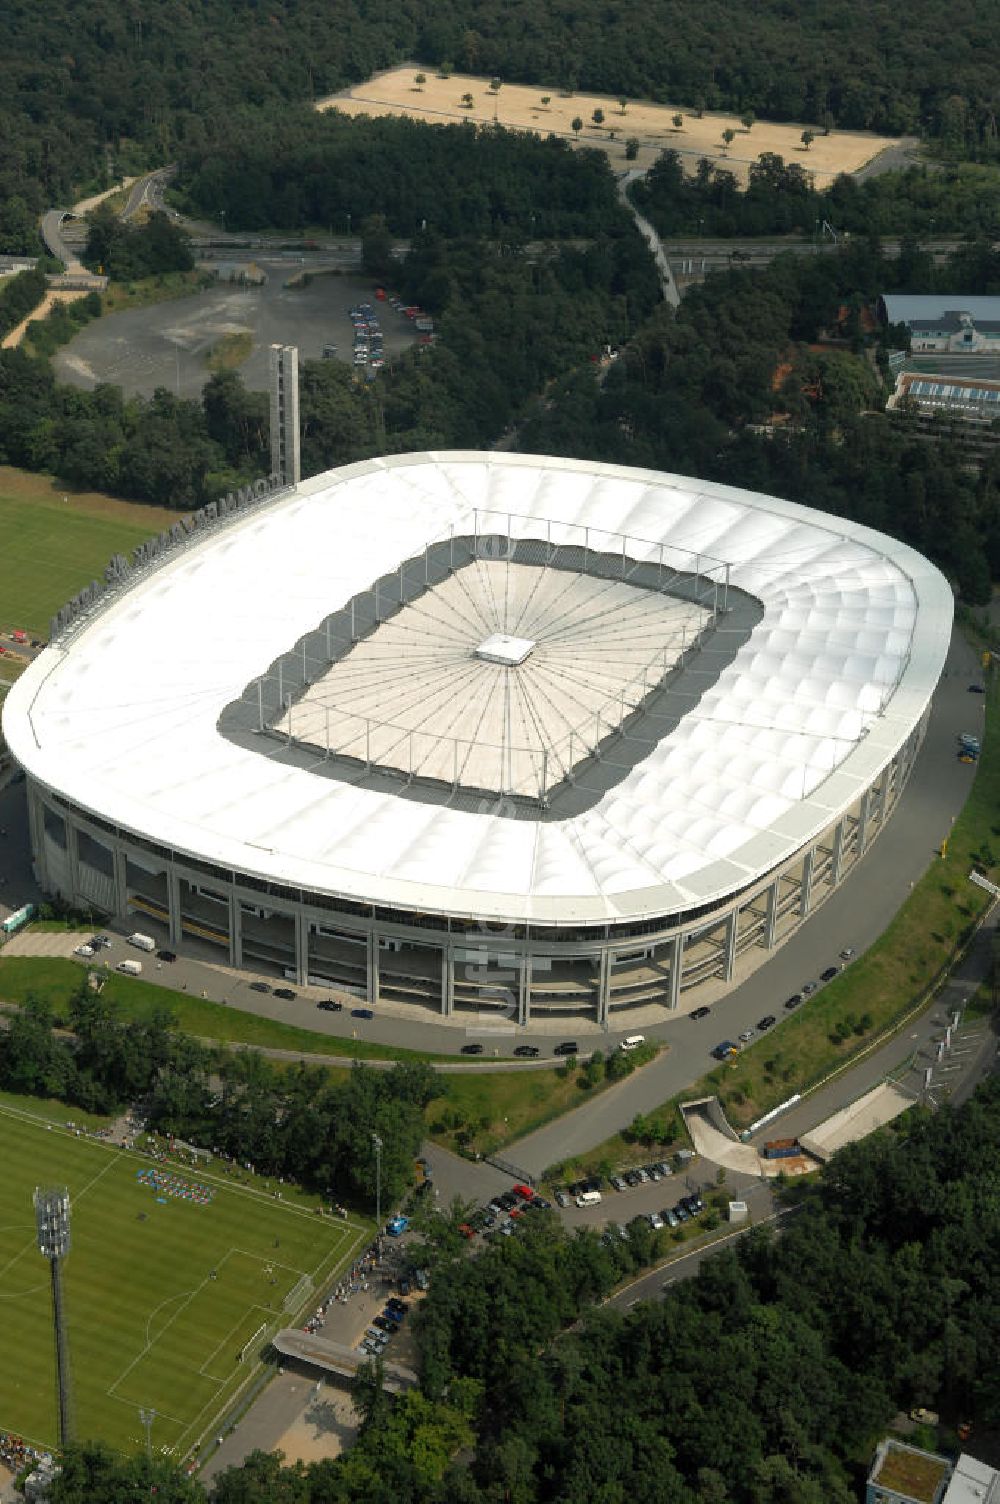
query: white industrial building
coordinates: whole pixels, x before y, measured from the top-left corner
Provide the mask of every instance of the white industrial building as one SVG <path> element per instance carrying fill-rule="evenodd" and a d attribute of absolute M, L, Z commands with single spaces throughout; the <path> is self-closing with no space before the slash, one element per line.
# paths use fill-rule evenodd
<path fill-rule="evenodd" d="M 47 891 L 161 928 L 164 941 L 207 940 L 233 965 L 452 1017 L 497 1012 L 520 1022 L 577 1014 L 607 1025 L 634 1008 L 695 1006 L 702 983 L 727 981 L 744 952 L 774 947 L 847 876 L 887 821 L 913 764 L 951 635 L 952 593 L 939 571 L 902 542 L 789 502 L 692 479 L 562 459 L 464 451 L 376 459 L 312 478 L 178 541 L 68 621 L 7 697 L 3 728 L 25 773 L 37 876 Z"/>

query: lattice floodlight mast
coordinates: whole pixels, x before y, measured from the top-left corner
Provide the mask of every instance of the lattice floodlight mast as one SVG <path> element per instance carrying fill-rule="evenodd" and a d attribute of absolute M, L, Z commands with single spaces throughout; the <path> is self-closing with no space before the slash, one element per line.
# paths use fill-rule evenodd
<path fill-rule="evenodd" d="M 56 1347 L 60 1445 L 64 1446 L 73 1438 L 72 1397 L 68 1341 L 61 1275 L 61 1265 L 70 1248 L 70 1201 L 66 1188 L 36 1188 L 34 1198 L 38 1249 L 50 1263 L 54 1323 Z"/>

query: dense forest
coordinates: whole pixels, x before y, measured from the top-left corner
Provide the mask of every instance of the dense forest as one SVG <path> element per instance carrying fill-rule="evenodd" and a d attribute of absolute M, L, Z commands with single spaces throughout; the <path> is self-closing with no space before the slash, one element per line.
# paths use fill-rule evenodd
<path fill-rule="evenodd" d="M 942 167 L 917 166 L 864 179 L 843 173 L 827 188 L 816 190 L 805 168 L 765 152 L 748 168 L 748 183 L 744 190 L 732 172 L 704 158 L 693 174 L 685 174 L 678 152 L 667 149 L 643 178 L 630 185 L 630 197 L 662 236 L 750 237 L 791 233 L 819 239 L 824 221 L 840 234 L 939 237 L 985 236 L 995 240 L 1000 234 L 1000 179 L 995 168 L 960 163 Z"/>
<path fill-rule="evenodd" d="M 256 108 L 309 101 L 408 58 L 514 81 L 671 102 L 688 109 L 720 108 L 818 124 L 893 132 L 923 131 L 952 153 L 990 159 L 997 150 L 999 11 L 985 0 L 954 0 L 944 20 L 940 4 L 916 0 L 902 7 L 887 0 L 801 0 L 790 10 L 786 0 L 650 0 L 640 8 L 623 0 L 577 0 L 544 6 L 520 0 L 498 6 L 483 0 L 442 0 L 432 7 L 409 0 L 339 7 L 334 18 L 325 0 L 201 0 L 159 0 L 159 4 L 14 0 L 5 7 L 0 73 L 0 249 L 24 250 L 38 210 L 67 199 L 80 184 L 103 186 L 125 167 L 162 164 L 228 130 L 227 122 Z"/>
<path fill-rule="evenodd" d="M 1000 1145 L 1000 1080 L 992 1076 L 967 1105 L 931 1114 L 914 1108 L 895 1128 L 840 1152 L 817 1181 L 801 1189 L 780 1234 L 761 1228 L 702 1265 L 697 1276 L 624 1313 L 597 1303 L 653 1254 L 652 1231 L 638 1218 L 625 1237 L 580 1230 L 570 1237 L 551 1214 L 538 1213 L 512 1239 L 499 1238 L 477 1258 L 431 1251 L 431 1290 L 415 1316 L 422 1359 L 421 1388 L 392 1401 L 370 1371 L 355 1386 L 364 1425 L 356 1446 L 336 1460 L 284 1468 L 276 1456 L 259 1453 L 215 1478 L 212 1504 L 509 1504 L 626 1504 L 854 1504 L 874 1446 L 896 1412 L 920 1405 L 940 1411 L 943 1430 L 918 1429 L 916 1443 L 954 1449 L 960 1421 L 987 1439 L 1000 1423 L 1000 1394 L 995 1357 L 1000 1345 L 1000 1211 L 996 1168 Z M 97 1447 L 73 1449 L 51 1504 L 107 1504 L 155 1488 L 163 1504 L 203 1504 L 205 1490 L 164 1460 L 116 1459 Z"/>
<path fill-rule="evenodd" d="M 351 226 L 357 232 L 366 216 L 381 213 L 393 235 L 409 237 L 426 225 L 442 237 L 546 238 L 589 235 L 626 226 L 605 154 L 597 150 L 576 151 L 565 140 L 473 124 L 435 125 L 401 119 L 319 115 L 306 108 L 235 116 L 209 139 L 185 146 L 179 154 L 179 183 L 191 208 L 217 218 L 223 212 L 227 229 L 319 227 L 343 234 Z"/>

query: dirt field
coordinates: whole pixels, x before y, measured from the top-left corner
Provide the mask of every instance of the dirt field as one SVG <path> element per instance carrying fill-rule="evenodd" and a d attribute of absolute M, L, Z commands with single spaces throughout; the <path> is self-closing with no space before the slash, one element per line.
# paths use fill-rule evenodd
<path fill-rule="evenodd" d="M 57 302 L 70 303 L 88 295 L 85 290 L 69 290 L 65 291 L 48 291 L 39 305 L 17 326 L 9 332 L 2 342 L 2 348 L 11 348 L 20 344 L 30 322 L 39 319 L 45 318 Z"/>
<path fill-rule="evenodd" d="M 895 140 L 868 133 L 834 131 L 827 137 L 815 126 L 815 140 L 807 152 L 800 140 L 804 126 L 757 121 L 748 133 L 732 115 L 707 113 L 700 120 L 679 107 L 628 101 L 624 115 L 616 99 L 578 93 L 566 98 L 555 88 L 503 84 L 495 97 L 486 78 L 455 74 L 444 80 L 415 64 L 377 75 L 348 91 L 317 101 L 316 109 L 336 108 L 348 114 L 401 114 L 435 122 L 474 121 L 562 136 L 583 146 L 605 149 L 615 169 L 646 168 L 669 146 L 679 151 L 692 172 L 702 156 L 722 162 L 743 182 L 748 168 L 763 152 L 773 152 L 810 170 L 820 187 L 840 173 L 856 171 Z M 641 141 L 638 159 L 626 164 L 624 143 L 631 136 Z M 727 152 L 724 146 L 722 132 L 729 127 L 738 133 Z M 604 111 L 604 123 L 598 127 L 591 118 L 596 108 Z M 577 138 L 570 125 L 576 116 L 585 123 Z M 671 123 L 675 112 L 685 117 L 679 131 Z M 474 96 L 471 110 L 461 103 L 465 92 Z M 419 89 L 414 80 L 423 71 L 427 80 Z M 547 107 L 540 99 L 550 93 Z"/>

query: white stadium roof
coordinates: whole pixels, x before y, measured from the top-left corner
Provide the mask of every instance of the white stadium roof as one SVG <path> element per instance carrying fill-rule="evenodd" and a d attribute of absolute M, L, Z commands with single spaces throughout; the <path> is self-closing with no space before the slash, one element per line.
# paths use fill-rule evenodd
<path fill-rule="evenodd" d="M 168 848 L 260 878 L 380 906 L 548 925 L 624 923 L 719 902 L 789 857 L 856 801 L 919 723 L 940 675 L 950 637 L 953 596 L 941 573 L 907 546 L 856 524 L 752 492 L 651 472 L 554 458 L 457 452 L 421 454 L 369 461 L 316 477 L 175 554 L 107 605 L 79 634 L 44 651 L 6 698 L 4 727 L 12 752 L 31 776 L 82 809 Z M 273 661 L 335 610 L 453 528 L 460 533 L 475 507 L 515 512 L 523 536 L 531 537 L 531 518 L 604 530 L 672 549 L 707 555 L 730 565 L 731 583 L 762 603 L 763 618 L 691 710 L 594 804 L 569 818 L 506 817 L 485 801 L 481 810 L 408 798 L 402 786 L 358 787 L 268 755 L 278 744 L 239 745 L 219 730 L 220 715 Z"/>

